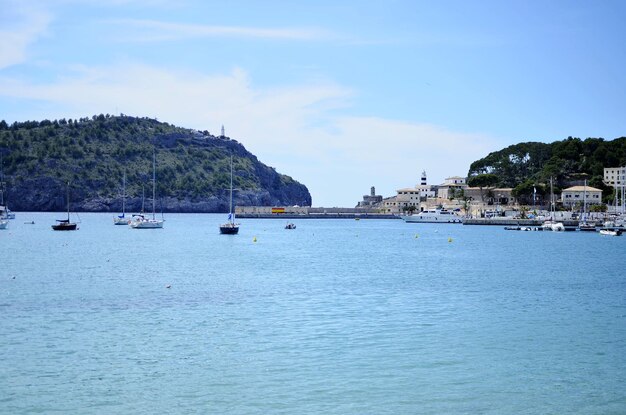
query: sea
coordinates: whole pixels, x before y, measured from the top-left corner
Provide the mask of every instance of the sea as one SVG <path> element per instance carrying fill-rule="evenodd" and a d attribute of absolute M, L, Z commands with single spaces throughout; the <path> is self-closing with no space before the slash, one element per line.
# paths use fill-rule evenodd
<path fill-rule="evenodd" d="M 164 229 L 142 230 L 113 225 L 113 214 L 81 213 L 78 232 L 53 232 L 51 226 L 63 213 L 20 213 L 0 235 L 0 414 L 611 414 L 626 414 L 626 238 L 579 232 L 514 232 L 502 227 L 404 223 L 400 220 L 292 220 L 298 228 L 286 231 L 283 219 L 242 219 L 239 235 L 220 235 L 218 228 L 227 215 L 203 214 L 166 214 Z"/>

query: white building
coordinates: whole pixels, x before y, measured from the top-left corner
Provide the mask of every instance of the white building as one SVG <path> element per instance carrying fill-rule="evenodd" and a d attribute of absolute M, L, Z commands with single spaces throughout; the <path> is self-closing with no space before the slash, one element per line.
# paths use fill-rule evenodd
<path fill-rule="evenodd" d="M 623 187 L 626 182 L 626 167 L 614 167 L 610 168 L 604 168 L 604 184 L 619 188 Z"/>
<path fill-rule="evenodd" d="M 581 206 L 585 203 L 589 205 L 602 203 L 602 190 L 588 186 L 574 186 L 563 190 L 561 196 L 561 201 L 565 207 L 569 207 L 570 208 L 578 204 Z"/>

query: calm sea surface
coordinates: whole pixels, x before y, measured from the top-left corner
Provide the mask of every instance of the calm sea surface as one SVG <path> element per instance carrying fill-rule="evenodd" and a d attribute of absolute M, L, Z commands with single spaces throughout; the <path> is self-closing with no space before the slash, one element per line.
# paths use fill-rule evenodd
<path fill-rule="evenodd" d="M 79 232 L 53 232 L 49 226 L 63 214 L 20 213 L 0 236 L 0 413 L 149 414 L 577 414 L 625 414 L 626 406 L 626 237 L 605 237 L 592 233 L 510 232 L 499 227 L 423 224 L 406 224 L 398 220 L 299 220 L 296 230 L 284 230 L 284 220 L 243 220 L 239 236 L 219 236 L 218 227 L 225 215 L 168 214 L 163 230 L 136 230 L 112 225 L 112 214 L 82 214 Z"/>

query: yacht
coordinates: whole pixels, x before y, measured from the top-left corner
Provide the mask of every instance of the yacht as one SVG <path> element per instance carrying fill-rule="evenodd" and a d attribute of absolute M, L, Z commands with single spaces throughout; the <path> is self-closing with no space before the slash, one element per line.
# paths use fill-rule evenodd
<path fill-rule="evenodd" d="M 404 221 L 408 223 L 462 223 L 464 218 L 455 212 L 444 209 L 429 209 L 412 215 L 406 215 L 400 216 Z"/>

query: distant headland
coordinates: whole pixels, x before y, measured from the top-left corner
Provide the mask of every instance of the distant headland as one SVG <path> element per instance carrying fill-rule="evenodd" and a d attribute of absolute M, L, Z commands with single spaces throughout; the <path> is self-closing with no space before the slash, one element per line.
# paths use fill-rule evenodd
<path fill-rule="evenodd" d="M 100 212 L 120 211 L 122 207 L 122 180 L 126 174 L 126 211 L 139 211 L 144 201 L 151 196 L 152 181 L 152 155 L 156 154 L 157 209 L 167 212 L 194 212 L 215 213 L 228 211 L 228 194 L 230 175 L 230 156 L 233 155 L 234 196 L 236 205 L 311 205 L 311 196 L 306 186 L 262 163 L 240 143 L 222 134 L 215 136 L 206 131 L 183 128 L 145 117 L 100 115 L 87 118 L 16 122 L 10 125 L 0 120 L 0 149 L 5 199 L 13 211 L 54 211 L 65 210 L 65 185 L 70 182 L 72 210 Z"/>

